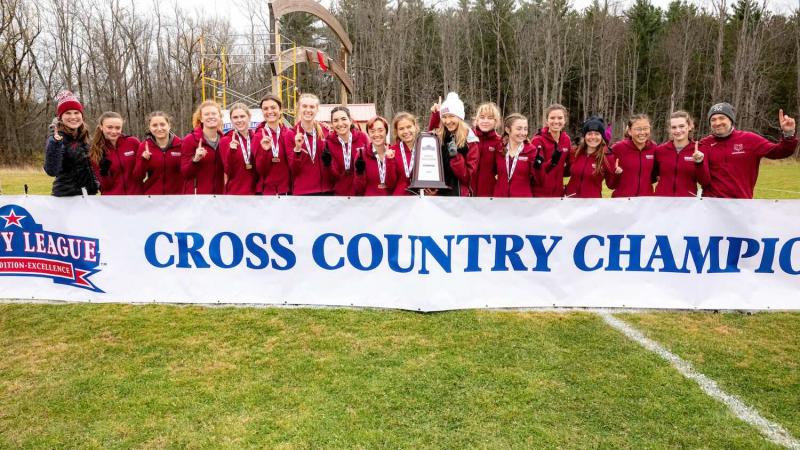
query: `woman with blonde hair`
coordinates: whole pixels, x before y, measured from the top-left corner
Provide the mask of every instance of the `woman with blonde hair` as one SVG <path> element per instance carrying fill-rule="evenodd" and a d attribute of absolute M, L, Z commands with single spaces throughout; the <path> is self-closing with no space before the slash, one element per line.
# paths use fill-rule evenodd
<path fill-rule="evenodd" d="M 143 178 L 137 178 L 135 173 L 136 157 L 139 142 L 136 137 L 125 135 L 123 131 L 124 120 L 120 114 L 108 111 L 101 114 L 90 144 L 89 157 L 100 181 L 100 190 L 103 195 L 137 195 L 143 192 Z"/>
<path fill-rule="evenodd" d="M 539 172 L 533 190 L 534 197 L 560 197 L 564 195 L 564 173 L 572 145 L 570 138 L 564 130 L 568 122 L 568 113 L 566 107 L 556 103 L 548 106 L 544 113 L 544 126 L 532 139 L 532 143 L 537 152 L 536 164 Z"/>
<path fill-rule="evenodd" d="M 437 110 L 442 120 L 436 132 L 440 140 L 445 182 L 450 188 L 439 195 L 452 196 L 470 196 L 474 195 L 471 184 L 471 180 L 475 175 L 480 157 L 479 141 L 465 121 L 465 113 L 464 104 L 456 93 L 450 92 Z"/>
<path fill-rule="evenodd" d="M 410 113 L 406 112 L 401 112 L 396 114 L 392 122 L 392 130 L 394 138 L 394 143 L 389 147 L 395 153 L 396 181 L 393 195 L 398 196 L 405 196 L 415 194 L 409 188 L 413 178 L 416 151 L 415 147 L 419 129 L 416 117 Z"/>
<path fill-rule="evenodd" d="M 233 128 L 220 139 L 219 152 L 225 176 L 225 194 L 232 195 L 251 195 L 255 194 L 256 183 L 258 179 L 258 174 L 255 169 L 254 149 L 261 144 L 254 137 L 254 133 L 250 130 L 251 114 L 249 109 L 244 103 L 234 103 L 229 109 L 230 118 Z"/>
<path fill-rule="evenodd" d="M 507 139 L 507 143 L 503 151 L 496 153 L 497 180 L 493 197 L 533 197 L 532 189 L 536 172 L 535 163 L 536 149 L 528 140 L 528 122 L 526 117 L 517 113 L 508 116 L 504 122 L 504 135 Z"/>
<path fill-rule="evenodd" d="M 143 189 L 143 195 L 177 195 L 183 193 L 183 179 L 181 175 L 181 139 L 171 131 L 172 119 L 168 114 L 162 111 L 154 111 L 147 115 L 145 119 L 148 129 L 144 139 L 140 144 L 137 153 L 135 173 L 137 179 L 144 180 Z"/>
<path fill-rule="evenodd" d="M 707 163 L 702 152 L 700 152 L 698 142 L 691 139 L 691 134 L 694 129 L 694 123 L 692 117 L 685 111 L 675 111 L 670 115 L 669 128 L 671 139 L 660 145 L 654 150 L 655 160 L 653 171 L 653 179 L 657 181 L 654 195 L 677 197 L 695 196 L 697 192 L 697 186 L 707 184 L 710 180 L 710 176 Z"/>
<path fill-rule="evenodd" d="M 332 185 L 325 170 L 325 163 L 330 167 L 331 161 L 330 155 L 324 155 L 325 143 L 328 132 L 316 119 L 320 102 L 316 95 L 309 93 L 304 93 L 299 98 L 296 106 L 294 130 L 288 130 L 292 133 L 293 139 L 290 145 L 293 151 L 288 151 L 293 186 L 292 191 L 294 195 L 330 195 L 333 189 Z"/>
<path fill-rule="evenodd" d="M 218 150 L 222 134 L 222 109 L 215 101 L 207 100 L 200 104 L 194 113 L 192 119 L 194 130 L 183 138 L 181 148 L 181 170 L 184 180 L 183 194 L 222 194 L 224 190 L 224 170 Z"/>

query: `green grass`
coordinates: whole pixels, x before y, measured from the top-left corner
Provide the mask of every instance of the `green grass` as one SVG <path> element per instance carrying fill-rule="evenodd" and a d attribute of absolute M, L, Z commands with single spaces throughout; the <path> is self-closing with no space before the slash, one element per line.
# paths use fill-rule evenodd
<path fill-rule="evenodd" d="M 684 358 L 692 362 L 698 370 L 714 379 L 728 392 L 738 396 L 761 412 L 764 416 L 781 424 L 796 437 L 800 436 L 800 313 L 766 313 L 747 315 L 734 313 L 724 314 L 690 313 L 657 313 L 653 314 L 628 314 L 619 316 Z"/>
<path fill-rule="evenodd" d="M 0 305 L 0 448 L 475 448 L 775 448 L 753 428 L 735 419 L 722 405 L 710 399 L 660 359 L 621 336 L 593 315 L 469 311 L 426 315 L 395 311 L 312 309 L 255 309 L 112 305 L 5 305 Z"/>
<path fill-rule="evenodd" d="M 776 161 L 764 160 L 761 165 L 761 171 L 755 191 L 755 198 L 772 199 L 781 199 L 800 198 L 800 162 L 796 160 L 788 160 Z M 6 168 L 0 168 L 0 193 L 7 195 L 19 195 L 24 192 L 23 185 L 27 183 L 30 189 L 30 194 L 36 194 L 49 195 L 53 178 L 48 176 L 39 168 L 12 169 Z M 611 196 L 611 191 L 604 186 L 603 196 L 607 198 Z"/>

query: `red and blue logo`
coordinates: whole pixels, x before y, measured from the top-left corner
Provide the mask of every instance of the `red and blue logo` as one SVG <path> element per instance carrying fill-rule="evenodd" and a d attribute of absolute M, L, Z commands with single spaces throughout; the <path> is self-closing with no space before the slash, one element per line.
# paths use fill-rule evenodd
<path fill-rule="evenodd" d="M 79 236 L 72 236 L 44 230 L 42 225 L 36 223 L 30 213 L 19 205 L 0 205 L 0 276 L 27 276 L 49 278 L 55 283 L 87 289 L 96 292 L 104 292 L 88 278 L 99 271 L 100 248 L 98 239 Z"/>

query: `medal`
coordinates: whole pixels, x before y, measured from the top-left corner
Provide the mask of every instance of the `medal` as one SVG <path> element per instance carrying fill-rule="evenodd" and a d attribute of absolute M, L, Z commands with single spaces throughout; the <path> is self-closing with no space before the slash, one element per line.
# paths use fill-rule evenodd
<path fill-rule="evenodd" d="M 280 138 L 281 130 L 280 124 L 275 131 L 271 130 L 267 125 L 268 132 L 273 133 L 277 136 L 276 137 L 273 142 L 272 148 L 273 162 L 279 162 L 280 147 L 279 149 L 280 142 Z"/>
<path fill-rule="evenodd" d="M 386 189 L 386 185 L 382 183 L 381 182 L 378 186 L 379 189 Z"/>
<path fill-rule="evenodd" d="M 507 171 L 508 181 L 510 182 L 516 167 L 519 155 L 520 155 L 524 144 L 522 143 L 518 146 L 518 150 L 516 154 L 513 158 L 513 164 L 510 160 L 510 143 L 509 146 L 509 150 L 505 157 Z"/>
<path fill-rule="evenodd" d="M 349 172 L 351 164 L 351 160 L 352 140 L 353 136 L 351 131 L 348 141 L 347 146 L 344 140 L 337 136 L 338 139 L 342 147 L 343 152 L 344 166 L 346 172 Z"/>
<path fill-rule="evenodd" d="M 403 143 L 401 140 L 400 144 L 400 151 L 404 168 L 404 171 L 407 178 L 411 178 L 411 173 L 413 169 L 415 148 L 412 147 L 410 161 L 406 161 L 405 148 Z"/>
<path fill-rule="evenodd" d="M 386 173 L 386 160 L 385 155 L 382 157 L 376 154 L 376 158 L 378 167 L 379 176 L 379 180 L 378 189 L 385 189 L 386 187 L 385 183 Z"/>
<path fill-rule="evenodd" d="M 280 158 L 278 157 L 273 157 L 272 160 L 273 163 L 277 163 L 280 162 Z"/>
<path fill-rule="evenodd" d="M 251 169 L 252 167 L 250 160 L 251 154 L 251 139 L 248 131 L 247 139 L 246 142 L 246 146 L 241 136 L 238 131 L 235 133 L 235 137 L 238 138 L 241 149 L 242 154 L 246 169 Z"/>
<path fill-rule="evenodd" d="M 304 137 L 305 144 L 309 152 L 309 156 L 311 157 L 312 165 L 315 161 L 316 149 L 317 145 L 316 134 L 316 128 L 313 128 L 312 133 L 312 137 L 313 145 L 309 143 L 308 138 L 308 132 L 307 134 L 301 124 L 300 128 L 300 132 L 302 132 Z"/>

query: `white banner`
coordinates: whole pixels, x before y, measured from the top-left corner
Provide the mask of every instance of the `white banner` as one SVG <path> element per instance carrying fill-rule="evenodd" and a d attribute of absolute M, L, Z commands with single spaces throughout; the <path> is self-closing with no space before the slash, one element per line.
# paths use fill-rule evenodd
<path fill-rule="evenodd" d="M 52 198 L 11 196 L 0 198 L 0 298 L 106 302 L 232 303 L 364 306 L 429 311 L 471 308 L 542 307 L 609 307 L 707 309 L 800 309 L 800 201 L 780 201 L 648 198 L 610 200 L 418 198 L 414 197 L 358 198 L 201 196 Z"/>

